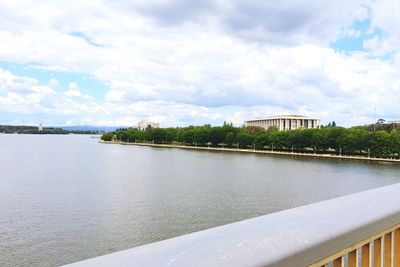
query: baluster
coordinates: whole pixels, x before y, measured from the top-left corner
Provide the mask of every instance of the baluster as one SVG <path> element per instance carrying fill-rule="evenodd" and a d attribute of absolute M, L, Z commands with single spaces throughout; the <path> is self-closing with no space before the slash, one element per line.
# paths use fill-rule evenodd
<path fill-rule="evenodd" d="M 381 237 L 374 240 L 374 267 L 382 267 L 382 239 Z"/>
<path fill-rule="evenodd" d="M 342 257 L 340 257 L 336 259 L 333 261 L 333 267 L 342 267 Z"/>
<path fill-rule="evenodd" d="M 400 266 L 400 228 L 399 228 L 394 231 L 394 243 L 393 256 L 394 260 L 393 261 L 394 265 L 392 266 L 396 267 Z"/>
<path fill-rule="evenodd" d="M 391 267 L 392 261 L 392 233 L 389 233 L 384 236 L 384 266 L 387 267 Z"/>
<path fill-rule="evenodd" d="M 364 245 L 362 247 L 362 267 L 370 267 L 370 243 L 368 243 Z"/>
<path fill-rule="evenodd" d="M 357 267 L 357 252 L 358 251 L 355 250 L 351 251 L 348 255 L 348 267 Z"/>

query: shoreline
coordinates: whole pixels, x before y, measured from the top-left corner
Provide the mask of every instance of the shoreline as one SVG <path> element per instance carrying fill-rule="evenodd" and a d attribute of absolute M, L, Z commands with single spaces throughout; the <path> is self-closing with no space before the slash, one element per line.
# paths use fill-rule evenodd
<path fill-rule="evenodd" d="M 187 146 L 183 145 L 171 144 L 164 144 L 142 143 L 137 143 L 117 141 L 106 141 L 100 140 L 99 143 L 104 144 L 134 145 L 137 146 L 159 147 L 164 148 L 172 148 L 185 149 L 205 151 L 214 151 L 227 152 L 246 153 L 261 154 L 272 155 L 280 155 L 298 157 L 320 158 L 325 159 L 341 159 L 348 160 L 365 161 L 372 162 L 395 163 L 400 163 L 400 159 L 388 158 L 377 158 L 371 157 L 353 156 L 326 154 L 317 154 L 309 153 L 293 152 L 275 151 L 263 150 L 245 149 L 229 148 L 207 147 Z"/>

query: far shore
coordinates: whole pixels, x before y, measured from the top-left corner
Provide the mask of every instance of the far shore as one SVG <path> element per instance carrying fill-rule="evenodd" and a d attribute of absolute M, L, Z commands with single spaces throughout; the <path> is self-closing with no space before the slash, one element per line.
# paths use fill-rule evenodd
<path fill-rule="evenodd" d="M 222 151 L 227 152 L 250 153 L 260 154 L 277 155 L 281 155 L 299 157 L 321 158 L 324 159 L 334 159 L 355 160 L 360 161 L 381 162 L 400 163 L 400 159 L 390 158 L 381 158 L 369 157 L 355 156 L 345 155 L 323 154 L 307 153 L 293 152 L 275 151 L 267 150 L 247 149 L 229 148 L 209 147 L 191 146 L 175 144 L 164 144 L 142 143 L 138 143 L 118 141 L 106 141 L 100 140 L 99 143 L 106 144 L 132 145 L 141 146 L 157 147 L 168 148 L 172 148 L 187 149 L 205 151 Z"/>

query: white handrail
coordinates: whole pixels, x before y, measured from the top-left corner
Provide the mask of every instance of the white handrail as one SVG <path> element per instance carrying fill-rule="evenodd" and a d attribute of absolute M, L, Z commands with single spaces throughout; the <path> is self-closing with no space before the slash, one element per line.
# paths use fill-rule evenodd
<path fill-rule="evenodd" d="M 400 223 L 400 184 L 380 188 L 291 209 L 198 232 L 193 233 L 103 256 L 67 265 L 68 267 L 93 266 L 186 266 L 260 266 L 293 267 L 306 266 L 346 248 Z"/>

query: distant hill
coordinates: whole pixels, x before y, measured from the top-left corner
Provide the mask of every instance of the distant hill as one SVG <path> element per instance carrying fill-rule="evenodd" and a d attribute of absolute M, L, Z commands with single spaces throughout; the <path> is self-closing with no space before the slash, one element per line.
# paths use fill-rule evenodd
<path fill-rule="evenodd" d="M 123 128 L 129 128 L 129 126 L 96 126 L 84 125 L 80 125 L 78 126 L 59 126 L 59 128 L 70 131 L 84 131 L 103 132 L 112 132 L 118 129 Z"/>
<path fill-rule="evenodd" d="M 39 131 L 37 126 L 21 125 L 0 125 L 0 133 L 7 133 L 30 134 L 95 134 L 115 131 L 116 129 L 125 128 L 129 127 L 118 126 L 114 127 L 104 126 L 44 126 L 42 131 Z"/>
<path fill-rule="evenodd" d="M 44 126 L 42 131 L 39 132 L 37 126 L 21 125 L 0 125 L 0 133 L 8 133 L 31 134 L 72 134 L 70 133 L 77 134 L 95 134 L 109 132 L 113 132 L 121 128 L 125 129 L 130 127 L 126 126 L 92 126 L 88 125 L 66 126 Z"/>
<path fill-rule="evenodd" d="M 67 134 L 71 133 L 70 131 L 55 127 L 44 127 L 42 131 L 39 131 L 37 126 L 11 125 L 0 125 L 0 133 L 13 134 L 13 133 L 24 134 Z"/>

